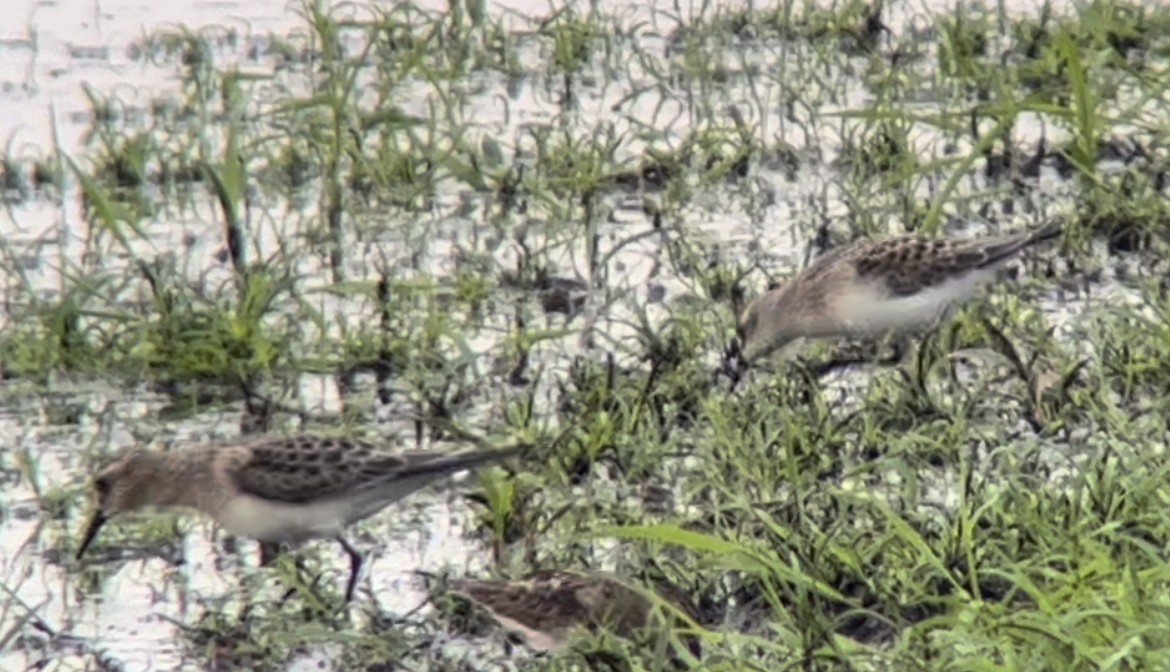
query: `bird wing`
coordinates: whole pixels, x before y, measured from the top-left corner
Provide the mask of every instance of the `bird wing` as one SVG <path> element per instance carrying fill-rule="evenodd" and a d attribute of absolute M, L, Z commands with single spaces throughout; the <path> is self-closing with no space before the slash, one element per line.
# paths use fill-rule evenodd
<path fill-rule="evenodd" d="M 903 297 L 940 285 L 949 279 L 965 275 L 970 272 L 991 268 L 1017 254 L 1026 247 L 1058 236 L 1062 230 L 1058 221 L 1031 233 L 1005 235 L 992 238 L 964 240 L 941 238 L 927 238 L 915 235 L 895 237 L 874 243 L 853 259 L 855 269 L 860 277 L 881 278 L 894 296 Z"/>
<path fill-rule="evenodd" d="M 396 478 L 408 465 L 408 458 L 390 453 L 378 445 L 358 439 L 346 438 L 289 437 L 264 439 L 248 445 L 241 462 L 228 472 L 241 492 L 273 501 L 299 504 L 371 487 Z"/>
<path fill-rule="evenodd" d="M 991 249 L 985 241 L 962 241 L 914 236 L 892 238 L 874 243 L 863 253 L 852 260 L 859 278 L 883 281 L 893 297 L 905 297 L 942 284 L 948 280 L 985 267 L 1019 250 L 1020 246 L 1017 241 L 1008 255 L 1000 248 Z"/>

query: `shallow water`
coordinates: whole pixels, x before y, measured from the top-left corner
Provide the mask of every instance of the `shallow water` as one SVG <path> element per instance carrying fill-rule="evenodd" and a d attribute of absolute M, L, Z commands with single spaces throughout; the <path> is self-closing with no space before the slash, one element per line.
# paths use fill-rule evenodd
<path fill-rule="evenodd" d="M 74 561 L 47 553 L 61 535 L 76 535 L 81 511 L 52 521 L 38 509 L 47 492 L 82 487 L 83 465 L 110 449 L 141 440 L 192 440 L 232 436 L 238 431 L 238 411 L 206 414 L 160 427 L 155 416 L 165 400 L 140 390 L 102 389 L 61 380 L 50 395 L 10 382 L 0 393 L 0 477 L 4 482 L 0 528 L 0 583 L 15 596 L 0 613 L 0 637 L 31 609 L 59 639 L 53 643 L 28 625 L 0 657 L 0 669 L 17 670 L 46 661 L 49 670 L 97 669 L 104 659 L 125 670 L 205 669 L 182 650 L 177 623 L 189 623 L 201 610 L 185 596 L 230 596 L 243 576 L 255 576 L 254 546 L 245 542 L 237 554 L 224 554 L 219 534 L 206 521 L 185 520 L 181 567 L 158 558 L 114 564 L 95 595 L 76 587 Z M 267 0 L 240 2 L 104 2 L 11 0 L 4 6 L 10 21 L 0 21 L 0 133 L 16 158 L 47 155 L 55 144 L 75 159 L 83 156 L 92 110 L 84 88 L 116 97 L 123 115 L 144 114 L 158 97 L 175 99 L 181 81 L 173 64 L 135 60 L 134 48 L 147 33 L 181 26 L 223 37 L 216 62 L 237 63 L 297 92 L 305 90 L 304 71 L 275 72 L 271 59 L 252 57 L 274 36 L 304 31 L 295 5 Z M 803 137 L 782 118 L 780 101 L 788 84 L 777 77 L 752 92 L 773 115 L 755 121 L 801 149 L 823 151 L 822 160 L 792 182 L 778 172 L 762 172 L 734 188 L 770 205 L 748 213 L 744 199 L 706 196 L 710 205 L 685 214 L 690 232 L 725 257 L 747 254 L 780 276 L 803 262 L 807 233 L 821 217 L 845 214 L 847 198 L 826 167 L 839 151 L 838 137 Z M 469 510 L 459 497 L 458 478 L 453 487 L 416 496 L 363 526 L 361 549 L 373 552 L 362 576 L 382 612 L 404 615 L 426 599 L 413 570 L 477 572 L 487 563 L 485 549 L 463 537 Z M 652 291 L 664 290 L 666 300 L 649 310 L 655 320 L 669 315 L 671 302 L 694 292 L 693 281 L 661 271 L 665 237 L 651 236 L 613 255 L 609 284 L 618 297 L 592 297 L 587 319 L 570 324 L 576 335 L 533 349 L 533 364 L 563 369 L 585 339 L 584 324 L 618 342 L 632 336 L 634 307 L 648 303 Z M 28 286 L 42 298 L 59 292 L 62 267 L 84 268 L 87 234 L 75 186 L 60 206 L 36 197 L 2 211 L 0 224 L 4 241 L 25 263 Z M 675 91 L 624 99 L 632 88 L 651 81 L 635 66 L 626 81 L 600 80 L 581 91 L 579 124 L 586 127 L 609 121 L 619 133 L 642 125 L 676 137 L 688 131 L 686 92 Z M 218 212 L 209 199 L 199 198 L 184 212 L 164 212 L 150 225 L 151 239 L 134 244 L 142 256 L 178 254 L 192 278 L 201 277 L 211 287 L 231 276 L 217 256 L 223 246 Z M 553 94 L 532 82 L 498 105 L 503 79 L 489 76 L 465 83 L 467 108 L 483 134 L 523 143 L 522 128 L 548 123 L 558 106 Z M 452 189 L 412 234 L 429 239 L 426 260 L 432 272 L 453 267 L 454 250 L 475 220 L 451 213 L 466 195 Z M 290 211 L 285 204 L 261 199 L 251 226 L 256 256 L 273 253 L 283 238 L 303 230 L 319 216 L 314 207 Z M 658 29 L 641 46 L 655 54 L 666 49 L 672 11 L 685 15 L 694 9 L 668 2 L 636 5 L 606 0 L 597 6 L 633 25 L 645 18 Z M 405 274 L 411 249 L 401 235 L 389 234 L 359 244 L 346 264 L 351 278 L 373 278 L 383 250 Z M 608 246 L 650 227 L 637 198 L 615 198 L 605 231 Z M 932 1 L 894 6 L 885 20 L 896 33 L 926 28 L 925 13 L 952 9 L 952 2 Z M 331 377 L 305 377 L 299 400 L 313 412 L 336 412 L 341 402 Z M 321 294 L 319 309 L 340 321 L 365 319 L 369 306 Z M 474 334 L 469 345 L 487 358 L 508 333 L 511 315 L 500 314 L 498 328 Z M 863 88 L 845 86 L 815 114 L 863 107 L 867 94 Z M 1044 306 L 1053 323 L 1076 322 L 1091 308 L 1088 301 L 1052 302 Z M 588 279 L 588 263 L 580 247 L 566 246 L 556 272 Z M 1048 170 L 1040 174 L 1042 205 L 1061 205 L 1069 189 Z M 730 70 L 769 64 L 775 53 L 748 50 L 725 57 Z M 400 104 L 407 113 L 426 115 L 431 92 L 421 83 Z M 543 2 L 492 3 L 494 10 L 539 16 L 549 10 Z M 323 259 L 307 255 L 300 272 L 328 285 Z M 333 580 L 343 581 L 344 558 L 331 542 L 323 542 L 322 555 L 337 560 Z M 929 152 L 943 140 L 925 127 L 915 141 Z M 1034 143 L 1042 129 L 1018 124 L 1015 140 Z M 96 264 L 104 270 L 128 265 L 128 258 L 111 253 Z M 1096 292 L 1123 297 L 1132 295 L 1123 285 L 1107 282 Z M 503 247 L 494 254 L 501 266 L 512 266 L 516 252 Z M 0 276 L 4 292 L 19 288 L 15 277 Z M 1044 128 L 1049 143 L 1059 140 L 1060 129 Z M 1012 6 L 1012 11 L 1035 11 L 1039 4 Z M 318 661 L 308 658 L 297 665 L 312 670 Z M 898 226 L 895 213 L 886 213 L 893 230 Z M 858 383 L 846 373 L 838 384 Z M 268 579 L 269 593 L 281 590 Z"/>

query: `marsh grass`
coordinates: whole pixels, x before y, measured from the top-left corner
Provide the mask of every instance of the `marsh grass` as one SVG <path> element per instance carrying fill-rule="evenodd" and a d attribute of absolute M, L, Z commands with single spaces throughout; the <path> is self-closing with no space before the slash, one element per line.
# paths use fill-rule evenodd
<path fill-rule="evenodd" d="M 32 158 L 10 141 L 0 174 L 8 214 L 37 199 L 83 206 L 78 248 L 38 262 L 56 271 L 53 292 L 40 289 L 29 246 L 0 240 L 8 316 L 0 332 L 0 364 L 12 399 L 38 396 L 66 377 L 144 385 L 168 399 L 166 427 L 216 407 L 244 407 L 243 429 L 364 423 L 412 417 L 415 442 L 524 440 L 535 447 L 516 473 L 486 470 L 469 486 L 470 536 L 490 550 L 491 573 L 516 577 L 538 568 L 584 566 L 615 570 L 646 586 L 665 580 L 694 598 L 697 620 L 654 645 L 636 646 L 603 633 L 566 653 L 533 661 L 534 669 L 995 670 L 1162 669 L 1167 647 L 1166 426 L 1170 324 L 1166 271 L 1166 8 L 1090 1 L 1074 14 L 1044 6 L 1032 17 L 961 4 L 900 26 L 882 3 L 784 3 L 765 9 L 702 5 L 688 16 L 661 9 L 646 17 L 595 3 L 552 5 L 543 16 L 494 15 L 473 0 L 436 12 L 402 2 L 386 9 L 304 3 L 296 34 L 244 37 L 232 29 L 179 29 L 146 37 L 132 52 L 151 67 L 179 78 L 178 93 L 134 105 L 113 92 L 87 90 L 91 127 L 81 147 Z M 969 234 L 1035 225 L 1056 213 L 1067 223 L 1060 242 L 1021 263 L 1019 275 L 924 336 L 914 357 L 896 367 L 859 366 L 819 376 L 838 344 L 809 347 L 798 361 L 729 391 L 716 366 L 742 301 L 838 243 L 897 230 Z M 182 623 L 187 654 L 210 669 L 281 669 L 309 655 L 344 669 L 384 669 L 402 659 L 443 670 L 476 667 L 433 643 L 453 636 L 493 639 L 493 628 L 458 631 L 444 605 L 409 624 L 372 606 L 337 612 L 337 566 L 329 551 L 305 549 L 306 572 L 284 560 L 251 576 L 228 600 L 266 597 L 273 577 L 298 595 L 231 610 L 208 595 L 190 595 L 205 616 Z M 98 549 L 113 560 L 151 547 L 173 560 L 186 527 L 167 517 L 113 526 Z M 21 463 L 61 552 L 75 542 L 63 527 L 82 507 L 81 488 L 47 486 L 30 452 Z M 306 408 L 297 386 L 315 376 L 332 377 L 341 402 L 333 409 Z M 35 611 L 12 604 L 0 616 L 0 646 L 29 629 Z M 81 593 L 98 594 L 117 561 L 82 570 Z M 201 221 L 199 244 L 174 245 L 173 221 Z M 698 658 L 681 639 L 689 632 L 702 640 Z"/>

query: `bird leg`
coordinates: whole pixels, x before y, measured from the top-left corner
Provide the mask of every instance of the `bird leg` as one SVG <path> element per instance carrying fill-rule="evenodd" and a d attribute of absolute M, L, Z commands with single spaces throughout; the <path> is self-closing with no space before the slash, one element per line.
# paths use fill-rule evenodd
<path fill-rule="evenodd" d="M 913 346 L 911 339 L 908 335 L 902 333 L 894 334 L 892 345 L 892 351 L 889 357 L 885 361 L 879 362 L 888 365 L 897 365 L 902 363 L 907 358 L 911 351 Z"/>
<path fill-rule="evenodd" d="M 361 554 L 356 550 L 352 546 L 343 536 L 339 535 L 334 538 L 342 547 L 350 559 L 351 570 L 347 585 L 345 596 L 345 600 L 347 603 L 351 601 L 356 588 L 357 581 L 363 562 Z"/>
<path fill-rule="evenodd" d="M 259 545 L 260 556 L 259 561 L 260 567 L 268 567 L 282 552 L 280 544 L 271 542 L 261 541 Z"/>

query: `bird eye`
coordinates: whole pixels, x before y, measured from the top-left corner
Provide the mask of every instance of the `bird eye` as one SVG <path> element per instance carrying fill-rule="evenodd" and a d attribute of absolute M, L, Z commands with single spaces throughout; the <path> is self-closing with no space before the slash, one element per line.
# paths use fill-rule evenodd
<path fill-rule="evenodd" d="M 109 479 L 105 477 L 98 477 L 94 483 L 94 487 L 98 495 L 104 498 L 109 494 L 111 488 L 111 484 Z"/>

